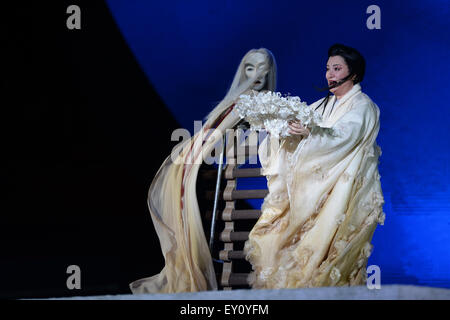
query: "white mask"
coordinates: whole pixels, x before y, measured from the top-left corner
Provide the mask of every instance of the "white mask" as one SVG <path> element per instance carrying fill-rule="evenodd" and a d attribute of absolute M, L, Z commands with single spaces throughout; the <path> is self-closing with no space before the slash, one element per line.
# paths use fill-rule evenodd
<path fill-rule="evenodd" d="M 267 58 L 264 54 L 257 52 L 252 54 L 246 59 L 245 64 L 245 75 L 247 79 L 251 78 L 255 78 L 258 71 L 263 70 L 268 68 Z M 262 73 L 255 81 L 254 85 L 253 85 L 252 89 L 258 91 L 264 87 L 266 83 L 266 73 Z"/>

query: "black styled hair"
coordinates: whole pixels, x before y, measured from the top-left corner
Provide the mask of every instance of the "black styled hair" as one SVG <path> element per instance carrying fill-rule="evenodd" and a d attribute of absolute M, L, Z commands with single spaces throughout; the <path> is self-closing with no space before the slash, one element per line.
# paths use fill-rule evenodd
<path fill-rule="evenodd" d="M 328 58 L 335 56 L 341 56 L 347 64 L 349 71 L 349 75 L 339 81 L 339 85 L 354 77 L 353 84 L 357 84 L 363 80 L 365 73 L 365 67 L 366 65 L 364 57 L 360 53 L 360 52 L 353 48 L 342 44 L 334 44 L 329 48 L 328 53 Z M 325 103 L 325 108 L 329 100 L 330 94 L 329 87 L 321 89 L 324 90 L 328 90 L 327 96 L 325 98 L 319 105 L 316 109 L 317 110 L 321 105 Z M 325 109 L 324 107 L 323 114 L 324 113 Z"/>

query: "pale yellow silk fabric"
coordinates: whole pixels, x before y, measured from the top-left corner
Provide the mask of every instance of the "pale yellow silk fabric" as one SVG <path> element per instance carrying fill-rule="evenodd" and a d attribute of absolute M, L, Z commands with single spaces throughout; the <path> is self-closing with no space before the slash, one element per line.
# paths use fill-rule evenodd
<path fill-rule="evenodd" d="M 332 96 L 325 110 L 323 121 L 319 127 L 312 128 L 310 135 L 304 138 L 290 137 L 279 141 L 269 135 L 260 146 L 259 154 L 264 174 L 267 178 L 269 193 L 262 206 L 262 215 L 251 232 L 245 247 L 247 258 L 252 264 L 254 270 L 249 280 L 254 288 L 288 288 L 363 284 L 366 278 L 366 265 L 372 249 L 371 240 L 377 223 L 383 223 L 384 217 L 382 206 L 384 202 L 378 170 L 378 161 L 381 151 L 376 142 L 379 126 L 379 109 L 366 94 L 361 91 L 361 86 L 357 84 L 338 101 Z M 323 113 L 323 105 L 317 111 Z M 322 99 L 312 105 L 318 106 Z"/>
<path fill-rule="evenodd" d="M 208 135 L 206 124 L 195 136 L 185 142 L 179 155 L 174 160 L 169 156 L 164 162 L 157 173 L 150 187 L 148 197 L 148 207 L 157 233 L 160 241 L 162 253 L 165 259 L 165 266 L 159 274 L 132 282 L 129 287 L 134 294 L 145 293 L 168 293 L 213 290 L 217 289 L 216 278 L 208 245 L 204 233 L 196 192 L 196 185 L 198 170 L 204 158 L 209 156 L 213 149 L 227 129 L 231 128 L 239 122 L 240 118 L 235 112 L 230 112 L 223 119 L 214 131 L 205 142 L 203 141 Z M 215 123 L 214 119 L 207 123 Z"/>

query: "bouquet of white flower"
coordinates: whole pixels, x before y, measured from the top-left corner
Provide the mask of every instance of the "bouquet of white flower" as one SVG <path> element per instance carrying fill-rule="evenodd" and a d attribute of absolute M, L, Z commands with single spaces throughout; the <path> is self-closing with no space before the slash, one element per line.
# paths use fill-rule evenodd
<path fill-rule="evenodd" d="M 234 108 L 241 118 L 245 118 L 245 120 L 249 122 L 251 130 L 260 130 L 265 129 L 271 133 L 274 137 L 285 137 L 290 136 L 288 122 L 292 120 L 300 120 L 302 125 L 311 127 L 319 124 L 322 119 L 321 115 L 314 110 L 296 96 L 285 96 L 283 97 L 281 93 L 268 91 L 269 92 L 261 92 L 250 95 L 241 95 Z"/>

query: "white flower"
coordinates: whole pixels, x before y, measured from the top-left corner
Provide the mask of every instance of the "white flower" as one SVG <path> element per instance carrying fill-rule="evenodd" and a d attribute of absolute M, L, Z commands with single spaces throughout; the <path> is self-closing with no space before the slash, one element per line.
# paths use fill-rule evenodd
<path fill-rule="evenodd" d="M 311 127 L 317 126 L 322 120 L 321 115 L 314 110 L 298 97 L 294 96 L 289 96 L 283 97 L 281 93 L 268 91 L 269 92 L 260 92 L 253 95 L 241 95 L 236 104 L 235 109 L 241 118 L 245 118 L 250 124 L 252 130 L 261 130 L 264 128 L 270 132 L 275 137 L 285 137 L 290 136 L 288 122 L 292 120 L 299 120 L 303 125 Z"/>

